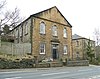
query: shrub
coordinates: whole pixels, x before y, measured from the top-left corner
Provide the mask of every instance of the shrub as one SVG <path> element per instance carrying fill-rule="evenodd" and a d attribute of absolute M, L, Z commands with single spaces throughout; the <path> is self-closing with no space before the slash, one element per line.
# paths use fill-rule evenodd
<path fill-rule="evenodd" d="M 94 60 L 91 62 L 89 63 L 95 65 L 99 65 L 99 61 L 95 59 L 96 60 Z"/>
<path fill-rule="evenodd" d="M 0 58 L 0 69 L 10 69 L 23 68 L 32 68 L 34 63 L 34 59 L 26 59 L 18 60 L 20 59 L 16 60 L 13 60 L 5 58 Z"/>

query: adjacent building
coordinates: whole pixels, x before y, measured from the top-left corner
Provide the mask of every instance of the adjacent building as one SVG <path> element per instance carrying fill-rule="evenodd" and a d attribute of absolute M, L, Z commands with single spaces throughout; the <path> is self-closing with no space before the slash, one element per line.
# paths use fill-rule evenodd
<path fill-rule="evenodd" d="M 90 40 L 91 44 L 93 50 L 95 50 L 95 41 L 91 40 L 84 37 L 80 36 L 76 34 L 75 33 L 72 37 L 72 41 L 73 51 L 72 49 L 73 53 L 73 59 L 78 60 L 82 59 L 86 59 L 87 55 L 86 52 L 86 48 L 88 44 L 89 40 Z M 95 54 L 95 51 L 94 52 Z"/>
<path fill-rule="evenodd" d="M 72 27 L 71 25 L 62 14 L 55 5 L 54 7 L 48 9 L 37 13 L 32 15 L 16 27 L 10 32 L 10 36 L 11 35 L 15 37 L 14 40 L 15 43 L 30 43 L 31 47 L 31 51 L 30 49 L 31 54 L 39 60 L 46 59 L 44 58 L 50 59 L 52 58 L 53 60 L 60 59 L 72 59 Z M 80 51 L 76 51 L 79 52 L 80 54 Z M 26 53 L 28 53 L 27 51 Z"/>

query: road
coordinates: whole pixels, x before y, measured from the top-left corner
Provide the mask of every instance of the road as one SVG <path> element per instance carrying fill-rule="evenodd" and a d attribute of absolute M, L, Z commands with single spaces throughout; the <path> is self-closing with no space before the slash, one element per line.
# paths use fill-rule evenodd
<path fill-rule="evenodd" d="M 64 67 L 50 68 L 39 68 L 25 69 L 21 69 L 7 70 L 0 71 L 0 79 L 100 79 L 100 66 L 86 66 L 84 67 Z"/>

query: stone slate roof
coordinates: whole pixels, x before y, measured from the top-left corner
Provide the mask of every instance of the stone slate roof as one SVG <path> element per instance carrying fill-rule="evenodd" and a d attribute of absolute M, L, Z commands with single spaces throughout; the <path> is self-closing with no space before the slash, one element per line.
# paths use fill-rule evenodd
<path fill-rule="evenodd" d="M 29 16 L 31 17 L 32 16 L 36 17 L 43 12 L 45 12 L 53 8 L 56 8 L 61 15 L 67 22 L 70 27 L 72 27 L 72 26 L 69 22 L 63 15 L 60 11 L 56 6 L 54 6 L 50 8 L 39 12 Z"/>
<path fill-rule="evenodd" d="M 72 34 L 72 39 L 80 39 L 85 38 L 76 34 L 74 34 L 73 36 Z"/>
<path fill-rule="evenodd" d="M 56 8 L 61 15 L 67 22 L 70 27 L 72 27 L 72 26 L 68 21 L 62 14 L 56 6 L 54 6 L 50 8 L 39 12 L 31 15 L 26 19 L 22 22 L 9 32 L 9 33 L 18 27 L 23 23 L 29 19 L 33 16 L 33 17 L 37 17 L 37 15 L 43 12 L 47 12 L 45 11 L 49 10 L 53 8 Z"/>
<path fill-rule="evenodd" d="M 95 41 L 94 42 L 96 41 L 83 37 L 76 34 L 75 34 L 73 35 L 72 36 L 72 40 L 82 39 L 86 39 L 91 41 Z"/>

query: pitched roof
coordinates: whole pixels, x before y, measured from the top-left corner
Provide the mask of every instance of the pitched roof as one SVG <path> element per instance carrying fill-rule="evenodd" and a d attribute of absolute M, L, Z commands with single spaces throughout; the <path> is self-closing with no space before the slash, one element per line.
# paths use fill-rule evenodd
<path fill-rule="evenodd" d="M 85 38 L 76 34 L 74 34 L 73 36 L 72 34 L 72 39 L 78 39 Z"/>
<path fill-rule="evenodd" d="M 94 42 L 96 41 L 83 37 L 76 34 L 75 34 L 73 35 L 72 36 L 72 40 L 82 39 L 86 39 L 91 41 L 95 41 Z"/>
<path fill-rule="evenodd" d="M 11 32 L 12 31 L 18 27 L 23 23 L 29 19 L 33 16 L 33 17 L 37 17 L 37 15 L 43 13 L 41 12 L 45 12 L 53 8 L 56 8 L 61 15 L 67 22 L 70 27 L 72 27 L 72 26 L 62 14 L 56 6 L 50 8 L 39 12 L 29 16 L 29 17 L 22 22 L 13 29 L 9 32 Z"/>
<path fill-rule="evenodd" d="M 54 6 L 50 8 L 39 12 L 32 15 L 30 16 L 38 17 L 38 14 L 42 14 L 40 13 L 45 12 L 52 9 L 52 8 L 56 8 L 57 10 L 66 21 L 71 28 L 72 26 L 68 21 L 62 14 L 56 6 Z"/>

